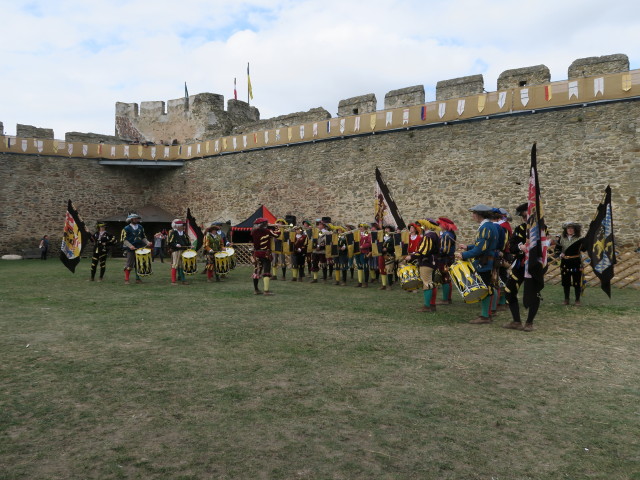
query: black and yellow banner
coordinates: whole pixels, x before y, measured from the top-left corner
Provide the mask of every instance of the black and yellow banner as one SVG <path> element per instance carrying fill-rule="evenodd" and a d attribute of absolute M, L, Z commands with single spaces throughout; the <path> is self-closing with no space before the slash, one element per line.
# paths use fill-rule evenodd
<path fill-rule="evenodd" d="M 89 234 L 86 230 L 85 226 L 78 213 L 73 206 L 71 200 L 68 200 L 68 204 L 65 219 L 61 247 L 60 258 L 63 264 L 73 273 L 75 273 L 75 269 L 80 261 L 80 256 L 89 239 Z"/>

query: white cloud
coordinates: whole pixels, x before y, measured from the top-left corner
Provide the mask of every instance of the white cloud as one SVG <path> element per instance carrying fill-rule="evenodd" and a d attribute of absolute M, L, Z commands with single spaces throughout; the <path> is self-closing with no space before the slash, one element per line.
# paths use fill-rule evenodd
<path fill-rule="evenodd" d="M 322 106 L 335 116 L 339 99 L 374 92 L 382 109 L 386 91 L 422 83 L 432 101 L 436 81 L 474 74 L 483 74 L 486 90 L 495 90 L 498 74 L 508 69 L 541 64 L 549 66 L 554 81 L 566 78 L 568 65 L 577 58 L 618 53 L 629 54 L 631 68 L 640 68 L 640 56 L 634 49 L 640 37 L 640 3 L 628 0 L 607 4 L 593 0 L 515 2 L 504 0 L 484 1 L 356 0 L 251 0 L 230 2 L 219 0 L 94 1 L 5 1 L 0 35 L 2 64 L 0 118 L 7 133 L 15 133 L 16 122 L 52 128 L 59 139 L 69 130 L 113 134 L 115 103 L 180 98 L 186 80 L 191 94 L 210 91 L 230 98 L 233 94 L 233 77 L 237 77 L 239 98 L 246 99 L 246 63 L 250 62 L 255 104 L 264 118 Z"/>

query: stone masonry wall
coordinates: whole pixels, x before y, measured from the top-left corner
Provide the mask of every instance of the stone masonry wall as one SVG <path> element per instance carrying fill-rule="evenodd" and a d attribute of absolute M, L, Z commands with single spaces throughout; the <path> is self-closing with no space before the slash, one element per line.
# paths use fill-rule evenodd
<path fill-rule="evenodd" d="M 512 210 L 526 199 L 530 146 L 537 141 L 540 179 L 546 219 L 553 233 L 558 234 L 562 223 L 571 220 L 588 225 L 608 183 L 613 187 L 615 237 L 619 246 L 638 245 L 640 227 L 640 101 L 631 100 L 442 125 L 427 128 L 356 137 L 191 160 L 183 168 L 160 171 L 101 166 L 94 160 L 46 157 L 11 154 L 0 155 L 0 200 L 3 206 L 0 216 L 0 253 L 13 253 L 34 244 L 44 233 L 49 233 L 55 246 L 67 198 L 71 198 L 90 226 L 99 218 L 151 203 L 181 217 L 189 206 L 199 222 L 228 218 L 234 224 L 246 219 L 262 202 L 277 216 L 296 215 L 298 219 L 328 216 L 338 223 L 372 221 L 374 168 L 379 167 L 406 221 L 444 214 L 460 224 L 460 238 L 470 242 L 476 227 L 471 220 L 468 207 L 480 202 Z"/>
<path fill-rule="evenodd" d="M 261 204 L 265 204 L 276 216 L 296 215 L 298 219 L 330 216 L 337 223 L 372 221 L 374 168 L 379 167 L 406 221 L 443 215 L 450 217 L 461 226 L 461 238 L 470 242 L 476 229 L 466 209 L 479 202 L 506 208 L 511 212 L 526 199 L 531 145 L 537 141 L 539 173 L 546 218 L 553 235 L 561 232 L 561 223 L 571 220 L 588 225 L 608 183 L 613 187 L 615 237 L 620 246 L 636 244 L 640 238 L 640 209 L 638 203 L 640 182 L 640 102 L 633 101 L 440 126 L 426 129 L 350 138 L 342 140 L 235 154 L 190 161 L 154 185 L 150 201 L 177 215 L 183 215 L 188 205 L 198 220 L 229 219 L 234 224 L 243 220 Z M 175 185 L 182 186 L 176 194 Z"/>
<path fill-rule="evenodd" d="M 145 205 L 155 178 L 165 173 L 131 168 L 99 166 L 97 160 L 76 159 L 6 154 L 0 156 L 0 203 L 4 206 L 0 212 L 0 254 L 17 253 L 26 248 L 36 248 L 43 234 L 49 234 L 52 250 L 57 249 L 60 242 L 67 200 L 71 199 L 83 218 L 89 230 L 93 231 L 96 220 L 120 213 L 124 219 L 130 210 Z"/>

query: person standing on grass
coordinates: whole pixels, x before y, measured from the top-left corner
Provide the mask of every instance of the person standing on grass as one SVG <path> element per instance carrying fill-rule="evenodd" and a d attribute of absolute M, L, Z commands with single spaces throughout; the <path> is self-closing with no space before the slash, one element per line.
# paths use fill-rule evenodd
<path fill-rule="evenodd" d="M 424 305 L 417 311 L 435 313 L 436 307 L 435 301 L 437 293 L 437 287 L 433 280 L 433 275 L 434 271 L 437 267 L 437 260 L 440 250 L 440 238 L 437 232 L 439 229 L 439 221 L 432 219 L 424 219 L 417 222 L 423 229 L 424 233 L 420 244 L 417 251 L 405 257 L 406 262 L 412 262 L 417 260 L 419 269 L 420 277 L 423 283 L 423 289 Z"/>
<path fill-rule="evenodd" d="M 108 245 L 114 245 L 117 241 L 116 237 L 109 234 L 106 230 L 106 224 L 102 222 L 98 222 L 95 227 L 99 230 L 93 234 L 90 238 L 94 244 L 91 268 L 91 274 L 90 281 L 94 281 L 98 263 L 100 266 L 100 272 L 99 281 L 102 282 L 106 269 L 106 260 L 108 252 Z"/>
<path fill-rule="evenodd" d="M 124 269 L 125 279 L 125 284 L 130 284 L 130 271 L 136 267 L 136 255 L 135 251 L 137 248 L 148 247 L 152 245 L 146 238 L 143 226 L 140 224 L 141 218 L 138 214 L 133 213 L 128 215 L 126 220 L 127 224 L 123 230 L 123 247 L 127 254 L 126 264 Z M 136 283 L 142 283 L 142 281 L 136 270 Z"/>
<path fill-rule="evenodd" d="M 277 238 L 280 234 L 280 230 L 276 229 L 271 231 L 268 227 L 268 219 L 259 216 L 254 222 L 251 234 L 254 249 L 253 256 L 254 271 L 252 276 L 254 287 L 254 295 L 274 295 L 269 289 L 271 273 L 271 259 L 272 253 L 270 245 L 272 238 Z M 258 289 L 259 278 L 263 278 L 264 288 L 263 292 Z"/>
<path fill-rule="evenodd" d="M 564 291 L 564 305 L 569 305 L 570 301 L 570 292 L 572 286 L 574 288 L 575 296 L 575 305 L 580 307 L 580 300 L 582 291 L 583 277 L 583 271 L 581 255 L 584 240 L 581 236 L 581 224 L 574 222 L 568 222 L 563 225 L 563 231 L 560 237 L 558 237 L 555 248 L 555 253 L 559 254 L 560 260 L 561 283 Z"/>
<path fill-rule="evenodd" d="M 169 231 L 168 242 L 171 254 L 171 284 L 176 286 L 178 280 L 184 285 L 189 284 L 186 280 L 182 255 L 183 251 L 191 247 L 190 239 L 188 235 L 185 231 L 186 222 L 180 219 L 175 219 L 172 223 L 172 230 Z"/>
<path fill-rule="evenodd" d="M 49 242 L 48 235 L 44 235 L 41 240 L 39 246 L 41 253 L 40 259 L 42 260 L 46 260 L 49 247 Z"/>
<path fill-rule="evenodd" d="M 481 314 L 476 318 L 470 321 L 471 324 L 487 324 L 492 322 L 490 310 L 493 293 L 492 286 L 492 274 L 494 261 L 498 244 L 498 226 L 490 220 L 493 214 L 493 208 L 483 204 L 479 204 L 469 209 L 472 213 L 472 217 L 479 225 L 474 244 L 466 246 L 462 245 L 460 247 L 461 252 L 457 252 L 455 255 L 457 259 L 467 260 L 471 261 L 475 269 L 489 290 L 489 295 L 481 300 Z"/>
<path fill-rule="evenodd" d="M 522 324 L 517 294 L 520 287 L 525 279 L 525 259 L 527 236 L 527 223 L 526 223 L 528 204 L 524 203 L 516 208 L 516 216 L 521 217 L 523 222 L 514 229 L 509 240 L 509 253 L 507 258 L 512 262 L 511 272 L 506 282 L 505 291 L 507 301 L 512 317 L 512 321 L 501 326 L 507 329 L 521 330 L 529 332 L 533 330 L 533 321 L 538 309 L 539 304 L 530 307 L 528 311 L 527 320 L 524 326 Z"/>
<path fill-rule="evenodd" d="M 155 261 L 155 258 L 159 257 L 161 262 L 164 263 L 164 257 L 163 248 L 166 237 L 164 231 L 160 231 L 162 232 L 157 232 L 154 236 L 153 245 L 154 245 L 152 261 Z"/>

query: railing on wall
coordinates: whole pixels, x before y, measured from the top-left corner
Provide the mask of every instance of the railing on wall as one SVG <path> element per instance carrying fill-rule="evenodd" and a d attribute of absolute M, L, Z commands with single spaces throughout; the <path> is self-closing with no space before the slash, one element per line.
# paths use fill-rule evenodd
<path fill-rule="evenodd" d="M 223 137 L 191 144 L 173 146 L 155 145 L 114 145 L 0 136 L 0 153 L 13 153 L 113 160 L 147 160 L 156 162 L 193 159 L 296 144 L 417 127 L 520 112 L 526 112 L 599 102 L 620 100 L 640 96 L 640 70 L 633 70 L 628 72 L 575 79 L 528 87 L 523 87 L 406 107 L 384 110 L 368 114 L 333 118 L 328 120 Z"/>

